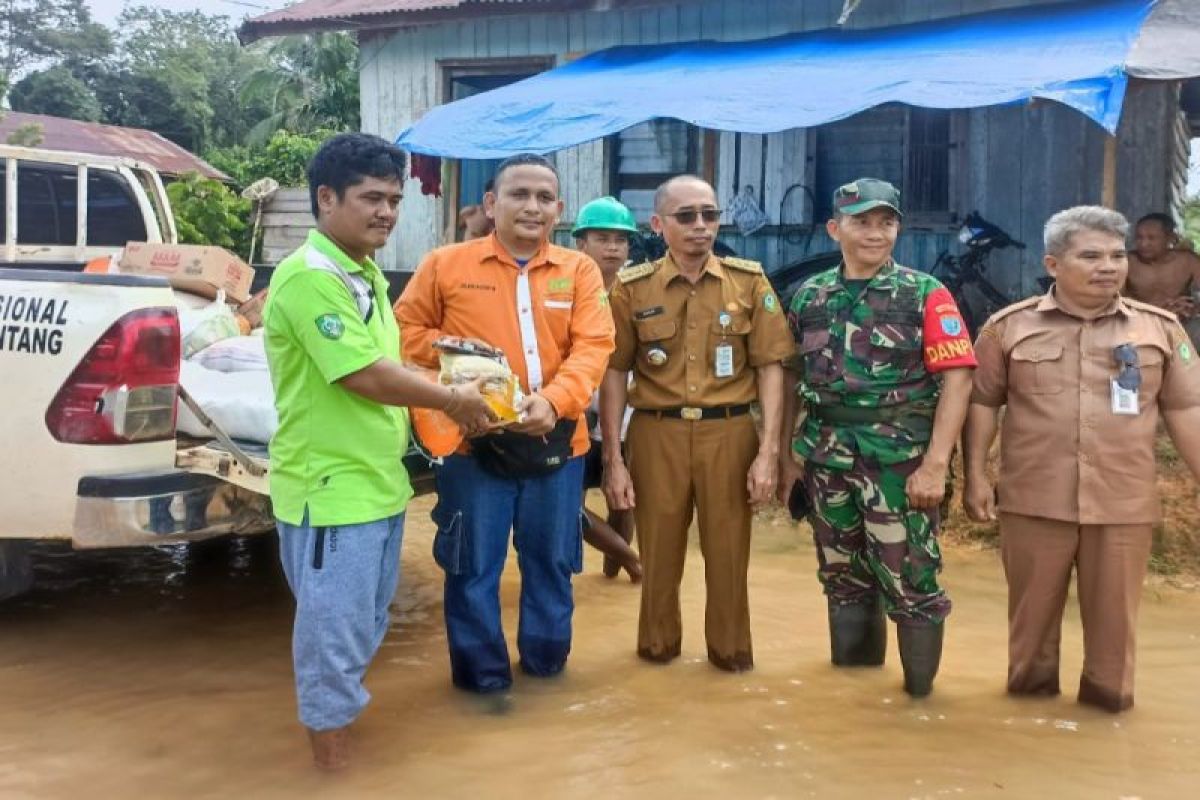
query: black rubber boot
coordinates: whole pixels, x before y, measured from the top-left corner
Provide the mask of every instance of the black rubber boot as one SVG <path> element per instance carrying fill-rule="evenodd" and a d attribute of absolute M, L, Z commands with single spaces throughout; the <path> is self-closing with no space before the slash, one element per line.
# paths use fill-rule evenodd
<path fill-rule="evenodd" d="M 877 595 L 871 602 L 857 604 L 839 604 L 831 600 L 829 604 L 829 620 L 831 651 L 831 661 L 836 666 L 880 666 L 884 663 L 887 645 L 887 627 L 880 599 Z"/>
<path fill-rule="evenodd" d="M 913 697 L 923 697 L 930 694 L 934 680 L 939 668 L 943 644 L 944 624 L 899 624 L 897 628 L 900 654 L 904 673 L 904 690 Z"/>

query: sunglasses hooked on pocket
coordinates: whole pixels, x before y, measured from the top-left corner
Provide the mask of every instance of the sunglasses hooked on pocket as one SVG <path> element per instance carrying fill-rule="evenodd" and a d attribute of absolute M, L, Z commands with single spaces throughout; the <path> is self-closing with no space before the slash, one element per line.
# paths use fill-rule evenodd
<path fill-rule="evenodd" d="M 1128 391 L 1137 391 L 1140 387 L 1142 378 L 1140 368 L 1138 353 L 1135 345 L 1131 343 L 1124 343 L 1115 347 L 1113 351 L 1114 358 L 1120 367 L 1120 371 L 1116 380 L 1119 387 Z"/>

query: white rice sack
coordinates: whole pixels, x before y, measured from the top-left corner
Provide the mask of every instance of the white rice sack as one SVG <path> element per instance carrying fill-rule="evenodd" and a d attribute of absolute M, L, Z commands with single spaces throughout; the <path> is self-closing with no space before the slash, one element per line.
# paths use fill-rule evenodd
<path fill-rule="evenodd" d="M 189 360 L 209 369 L 227 373 L 249 371 L 264 371 L 268 370 L 264 339 L 260 336 L 238 336 L 215 342 L 192 356 Z"/>
<path fill-rule="evenodd" d="M 206 414 L 231 437 L 265 444 L 269 442 L 278 426 L 273 389 L 268 371 L 219 372 L 189 361 L 181 363 L 180 383 L 196 401 Z M 180 432 L 199 437 L 209 438 L 215 435 L 194 416 L 184 403 L 180 400 L 177 427 Z"/>

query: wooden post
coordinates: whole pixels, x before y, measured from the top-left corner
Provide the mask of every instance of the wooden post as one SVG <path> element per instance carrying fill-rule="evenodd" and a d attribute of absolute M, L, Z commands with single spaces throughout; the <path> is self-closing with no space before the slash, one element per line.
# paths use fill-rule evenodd
<path fill-rule="evenodd" d="M 1101 205 L 1115 210 L 1117 195 L 1117 147 L 1118 141 L 1116 135 L 1110 135 L 1105 138 L 1104 149 L 1104 156 L 1102 182 Z"/>
<path fill-rule="evenodd" d="M 703 151 L 701 160 L 702 176 L 710 185 L 716 187 L 716 179 L 718 156 L 718 146 L 721 133 L 715 130 L 704 130 L 702 134 L 703 140 Z"/>

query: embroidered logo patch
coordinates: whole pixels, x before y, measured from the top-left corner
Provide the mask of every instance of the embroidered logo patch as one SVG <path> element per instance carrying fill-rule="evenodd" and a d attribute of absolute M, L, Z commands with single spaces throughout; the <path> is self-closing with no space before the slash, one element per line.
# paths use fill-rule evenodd
<path fill-rule="evenodd" d="M 318 329 L 322 336 L 331 340 L 336 340 L 341 338 L 344 333 L 344 324 L 337 314 L 324 314 L 317 318 L 315 322 Z"/>
<path fill-rule="evenodd" d="M 944 316 L 940 318 L 940 326 L 943 332 L 949 336 L 960 336 L 963 330 L 960 318 L 949 316 Z"/>
<path fill-rule="evenodd" d="M 770 313 L 775 313 L 779 311 L 779 304 L 777 299 L 773 293 L 769 292 L 763 296 L 763 306 L 766 311 Z"/>
<path fill-rule="evenodd" d="M 598 294 L 599 305 L 603 308 L 608 308 L 610 304 L 608 291 L 603 288 L 600 288 Z"/>
<path fill-rule="evenodd" d="M 1178 350 L 1180 356 L 1185 363 L 1189 363 L 1193 355 L 1192 349 L 1188 343 L 1184 342 L 1179 345 Z"/>

